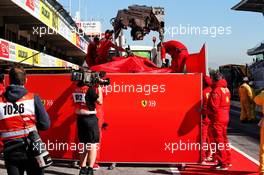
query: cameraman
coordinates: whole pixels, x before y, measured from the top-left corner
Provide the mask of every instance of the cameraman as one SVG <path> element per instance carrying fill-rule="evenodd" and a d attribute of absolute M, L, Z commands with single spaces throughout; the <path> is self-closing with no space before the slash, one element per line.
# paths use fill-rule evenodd
<path fill-rule="evenodd" d="M 73 97 L 75 105 L 75 112 L 77 116 L 77 120 L 78 136 L 80 143 L 84 144 L 84 149 L 83 153 L 80 153 L 80 171 L 79 175 L 93 175 L 93 167 L 95 163 L 97 152 L 97 145 L 99 142 L 100 137 L 99 133 L 98 120 L 96 116 L 96 103 L 101 104 L 103 103 L 102 89 L 99 85 L 97 88 L 93 87 L 89 87 L 85 85 L 82 81 L 79 81 L 77 85 L 78 86 L 74 93 L 73 92 Z M 87 163 L 89 167 L 86 167 Z"/>
<path fill-rule="evenodd" d="M 35 158 L 32 153 L 28 148 L 28 144 L 27 139 L 28 135 L 34 131 L 41 130 L 47 130 L 50 126 L 50 122 L 49 117 L 42 104 L 39 96 L 30 93 L 25 89 L 24 85 L 26 82 L 26 73 L 24 69 L 20 66 L 16 66 L 10 69 L 9 74 L 10 86 L 7 87 L 4 95 L 0 97 L 0 136 L 3 140 L 4 144 L 4 156 L 5 164 L 7 171 L 8 175 L 23 175 L 25 170 L 27 173 L 27 175 L 43 175 L 44 173 L 43 169 L 40 168 Z"/>

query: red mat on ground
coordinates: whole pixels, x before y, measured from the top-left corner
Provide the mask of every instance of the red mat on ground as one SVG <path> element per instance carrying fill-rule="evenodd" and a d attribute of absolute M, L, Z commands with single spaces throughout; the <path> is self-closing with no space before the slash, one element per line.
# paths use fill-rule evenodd
<path fill-rule="evenodd" d="M 187 166 L 185 171 L 181 171 L 180 175 L 221 175 L 258 175 L 258 165 L 253 162 L 247 158 L 236 151 L 234 150 L 232 150 L 232 162 L 233 166 L 227 171 L 218 171 L 210 169 L 210 166 L 206 166 L 190 165 Z"/>

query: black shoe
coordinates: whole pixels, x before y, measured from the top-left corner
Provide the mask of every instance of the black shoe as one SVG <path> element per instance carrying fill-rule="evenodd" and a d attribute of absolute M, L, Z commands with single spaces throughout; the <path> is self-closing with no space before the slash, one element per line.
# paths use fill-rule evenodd
<path fill-rule="evenodd" d="M 87 171 L 87 175 L 94 175 L 94 173 L 93 168 L 89 167 L 88 167 Z"/>
<path fill-rule="evenodd" d="M 215 170 L 226 171 L 230 168 L 226 165 L 222 165 L 222 166 L 215 167 Z"/>
<path fill-rule="evenodd" d="M 241 120 L 240 122 L 244 124 L 249 122 L 246 120 Z"/>
<path fill-rule="evenodd" d="M 250 119 L 252 120 L 248 120 L 248 123 L 255 123 L 255 119 Z"/>
<path fill-rule="evenodd" d="M 88 173 L 88 169 L 86 167 L 82 167 L 80 170 L 79 175 L 87 175 Z"/>
<path fill-rule="evenodd" d="M 217 169 L 215 168 L 220 167 L 224 164 L 220 163 L 216 163 L 218 164 L 211 166 L 211 169 Z"/>

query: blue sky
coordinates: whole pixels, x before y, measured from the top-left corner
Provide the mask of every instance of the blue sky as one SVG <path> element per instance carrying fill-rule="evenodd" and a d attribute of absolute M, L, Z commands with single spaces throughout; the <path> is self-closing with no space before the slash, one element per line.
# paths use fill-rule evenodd
<path fill-rule="evenodd" d="M 160 6 L 165 8 L 165 24 L 167 29 L 174 27 L 175 30 L 181 27 L 199 27 L 202 32 L 205 28 L 212 29 L 222 27 L 225 29 L 224 34 L 213 37 L 205 33 L 195 34 L 184 34 L 172 35 L 167 32 L 165 36 L 165 40 L 170 40 L 174 39 L 183 42 L 188 48 L 190 53 L 198 52 L 204 42 L 206 43 L 208 56 L 209 67 L 215 68 L 220 65 L 233 63 L 236 64 L 243 64 L 252 62 L 252 57 L 247 56 L 246 51 L 250 48 L 254 47 L 264 39 L 263 33 L 264 25 L 264 17 L 259 13 L 234 11 L 230 9 L 241 0 L 223 0 L 219 1 L 205 0 L 197 1 L 199 0 L 107 0 L 80 0 L 81 4 L 81 16 L 82 20 L 98 20 L 102 22 L 103 31 L 111 27 L 109 20 L 116 15 L 118 10 L 126 8 L 130 5 L 135 4 L 153 6 Z M 151 40 L 152 36 L 157 36 L 157 34 L 152 32 L 144 41 L 138 42 L 131 41 L 130 36 L 130 32 L 126 30 L 127 42 L 131 45 L 151 45 Z M 71 9 L 73 17 L 78 9 L 78 0 L 72 0 L 72 7 Z M 64 5 L 66 9 L 69 9 L 69 0 L 58 0 Z"/>

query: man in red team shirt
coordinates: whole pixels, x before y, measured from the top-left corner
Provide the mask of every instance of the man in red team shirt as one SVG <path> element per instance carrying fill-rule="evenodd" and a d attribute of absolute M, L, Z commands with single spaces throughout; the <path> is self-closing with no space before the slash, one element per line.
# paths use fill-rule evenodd
<path fill-rule="evenodd" d="M 97 49 L 99 45 L 99 39 L 98 37 L 94 37 L 93 42 L 91 42 L 89 43 L 86 57 L 86 62 L 88 66 L 88 67 L 92 67 L 92 66 L 96 65 Z"/>
<path fill-rule="evenodd" d="M 209 120 L 207 109 L 209 97 L 212 90 L 211 85 L 212 87 L 212 81 L 210 77 L 211 76 L 204 76 L 203 81 L 203 97 L 202 114 L 203 118 L 202 123 L 202 143 L 210 145 L 210 144 L 212 140 L 212 136 L 210 118 Z M 209 150 L 202 150 L 202 163 L 205 164 L 208 162 L 206 161 L 210 161 L 211 153 L 210 147 Z"/>
<path fill-rule="evenodd" d="M 229 170 L 227 169 L 233 165 L 231 163 L 230 144 L 227 137 L 227 129 L 229 121 L 230 103 L 230 92 L 228 88 L 227 87 L 227 83 L 222 74 L 218 72 L 217 72 L 212 75 L 213 83 L 213 89 L 209 98 L 208 105 L 208 112 L 210 119 L 212 123 L 212 130 L 216 147 L 216 153 L 215 158 L 218 162 L 218 163 L 214 168 L 218 170 Z"/>
<path fill-rule="evenodd" d="M 125 48 L 124 50 L 123 48 L 118 46 L 112 42 L 113 36 L 112 38 L 114 31 L 112 30 L 106 30 L 105 35 L 105 37 L 99 42 L 99 46 L 97 50 L 97 53 L 96 64 L 102 64 L 107 62 L 107 58 L 109 54 L 110 49 L 113 48 L 117 49 L 119 51 L 125 52 Z"/>
<path fill-rule="evenodd" d="M 172 68 L 174 72 L 179 73 L 183 72 L 186 61 L 186 60 L 189 55 L 188 51 L 185 45 L 178 41 L 174 40 L 172 40 L 165 42 L 161 43 L 161 56 L 163 64 L 165 64 L 165 60 L 166 54 L 167 53 L 171 56 L 172 60 L 171 64 L 171 68 Z"/>

